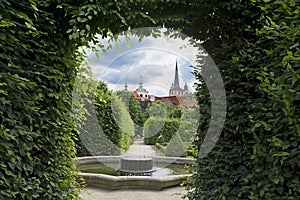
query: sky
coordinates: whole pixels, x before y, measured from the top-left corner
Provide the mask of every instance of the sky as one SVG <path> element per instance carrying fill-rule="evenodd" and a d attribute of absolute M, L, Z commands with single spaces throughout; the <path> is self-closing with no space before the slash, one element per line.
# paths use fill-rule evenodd
<path fill-rule="evenodd" d="M 124 84 L 127 80 L 128 86 L 128 90 L 133 91 L 138 88 L 141 77 L 145 89 L 146 89 L 152 94 L 158 96 L 168 96 L 171 85 L 174 80 L 175 72 L 175 65 L 177 60 L 179 73 L 179 83 L 181 88 L 183 88 L 186 82 L 190 91 L 194 92 L 194 87 L 195 79 L 192 73 L 194 69 L 190 66 L 194 64 L 198 50 L 193 47 L 187 45 L 188 41 L 180 39 L 171 38 L 167 39 L 163 36 L 155 38 L 153 37 L 145 37 L 140 43 L 135 36 L 130 36 L 130 45 L 128 45 L 124 37 L 121 36 L 117 47 L 115 44 L 106 54 L 100 52 L 100 59 L 92 52 L 88 52 L 88 59 L 91 61 L 90 66 L 93 73 L 93 78 L 97 80 L 102 80 L 108 85 L 109 89 L 115 91 L 124 89 Z M 107 44 L 107 39 L 101 40 L 102 44 Z"/>

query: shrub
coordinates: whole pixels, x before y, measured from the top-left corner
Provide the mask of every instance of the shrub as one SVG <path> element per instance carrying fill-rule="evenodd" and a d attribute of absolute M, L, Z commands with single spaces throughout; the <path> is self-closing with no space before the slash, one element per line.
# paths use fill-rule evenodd
<path fill-rule="evenodd" d="M 185 144 L 183 142 L 180 135 L 177 132 L 171 139 L 167 146 L 166 145 L 166 150 L 165 152 L 166 156 L 179 157 L 184 156 L 187 148 Z"/>
<path fill-rule="evenodd" d="M 168 119 L 150 117 L 145 123 L 144 126 L 144 138 L 145 144 L 153 145 L 158 141 L 160 137 L 162 137 L 164 142 L 169 142 L 174 134 L 176 133 L 179 127 L 180 121 L 177 119 Z"/>

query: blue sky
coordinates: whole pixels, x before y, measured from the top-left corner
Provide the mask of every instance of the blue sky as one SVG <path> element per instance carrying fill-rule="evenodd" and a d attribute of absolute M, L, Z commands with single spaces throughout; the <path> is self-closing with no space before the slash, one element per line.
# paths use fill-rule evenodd
<path fill-rule="evenodd" d="M 101 80 L 107 83 L 109 89 L 115 91 L 124 89 L 124 84 L 127 79 L 128 89 L 132 91 L 136 89 L 140 80 L 140 76 L 142 76 L 142 80 L 146 89 L 152 94 L 159 96 L 167 96 L 171 85 L 174 80 L 175 70 L 175 64 L 177 59 L 179 71 L 179 81 L 182 89 L 186 81 L 190 90 L 194 91 L 193 84 L 194 86 L 195 79 L 192 73 L 193 69 L 191 66 L 196 59 L 197 50 L 193 47 L 189 47 L 181 48 L 187 44 L 187 40 L 169 38 L 168 40 L 163 37 L 154 38 L 152 37 L 146 37 L 140 43 L 136 37 L 131 37 L 130 42 L 130 46 L 126 45 L 126 40 L 120 36 L 119 51 L 115 45 L 105 54 L 100 52 L 100 58 L 97 58 L 94 53 L 88 53 L 88 58 L 93 61 L 90 65 L 93 73 L 93 78 L 97 80 Z M 105 45 L 108 40 L 102 40 Z"/>

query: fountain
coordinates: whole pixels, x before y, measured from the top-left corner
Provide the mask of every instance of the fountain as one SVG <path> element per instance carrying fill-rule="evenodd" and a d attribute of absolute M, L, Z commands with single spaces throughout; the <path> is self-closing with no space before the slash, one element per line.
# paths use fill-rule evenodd
<path fill-rule="evenodd" d="M 151 176 L 152 172 L 156 171 L 155 170 L 153 166 L 153 158 L 147 157 L 140 157 L 134 156 L 136 157 L 125 157 L 121 158 L 121 167 L 119 170 L 119 171 L 122 175 L 131 176 Z"/>
<path fill-rule="evenodd" d="M 191 174 L 182 173 L 176 174 L 160 174 L 161 169 L 167 169 L 163 166 L 176 165 L 183 169 L 185 165 L 195 165 L 195 159 L 184 158 L 174 157 L 158 157 L 150 158 L 152 157 L 124 156 L 93 156 L 91 157 L 82 157 L 78 158 L 76 162 L 79 170 L 90 169 L 88 168 L 93 167 L 101 165 L 109 166 L 117 171 L 121 173 L 121 175 L 109 175 L 104 173 L 100 173 L 94 172 L 84 173 L 80 172 L 79 175 L 83 177 L 88 186 L 95 187 L 103 188 L 112 190 L 129 189 L 139 189 L 162 190 L 162 189 L 179 185 L 188 178 Z M 130 166 L 135 166 L 139 166 L 134 172 Z M 125 175 L 122 176 L 121 170 L 125 171 Z M 157 168 L 162 165 L 162 168 Z M 159 175 L 156 175 L 157 171 Z M 134 173 L 134 177 L 132 173 Z"/>
<path fill-rule="evenodd" d="M 140 189 L 161 190 L 165 188 L 181 185 L 180 184 L 192 175 L 183 168 L 187 165 L 195 165 L 195 159 L 175 157 L 157 157 L 157 152 L 153 151 L 151 148 L 144 145 L 143 140 L 137 140 L 123 156 L 103 156 L 81 157 L 76 160 L 77 166 L 80 171 L 79 175 L 84 178 L 87 186 L 96 187 L 114 190 L 125 189 Z M 175 171 L 175 165 L 179 167 Z"/>

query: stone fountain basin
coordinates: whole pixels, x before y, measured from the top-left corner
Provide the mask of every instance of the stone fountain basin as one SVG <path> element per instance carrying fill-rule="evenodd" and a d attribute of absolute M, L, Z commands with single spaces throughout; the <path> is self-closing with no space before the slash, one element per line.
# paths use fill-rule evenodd
<path fill-rule="evenodd" d="M 132 156 L 128 156 L 130 157 L 125 157 L 121 158 L 121 166 L 119 169 L 120 172 L 124 174 L 124 173 L 127 174 L 133 173 L 134 174 L 151 174 L 154 170 L 155 172 L 153 158 L 147 157 L 142 157 Z"/>
<path fill-rule="evenodd" d="M 159 190 L 180 185 L 184 181 L 192 174 L 173 175 L 161 177 L 143 176 L 114 176 L 103 174 L 83 173 L 79 173 L 79 176 L 83 177 L 88 187 L 96 187 L 113 190 L 128 189 L 138 189 Z M 82 167 L 86 165 L 95 164 L 100 162 L 105 164 L 106 163 L 120 163 L 122 156 L 94 156 L 90 157 L 79 157 L 76 161 L 78 168 Z M 195 159 L 171 157 L 154 157 L 153 160 L 156 164 L 170 164 L 191 165 L 195 165 Z"/>

